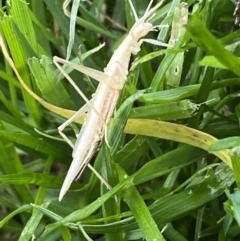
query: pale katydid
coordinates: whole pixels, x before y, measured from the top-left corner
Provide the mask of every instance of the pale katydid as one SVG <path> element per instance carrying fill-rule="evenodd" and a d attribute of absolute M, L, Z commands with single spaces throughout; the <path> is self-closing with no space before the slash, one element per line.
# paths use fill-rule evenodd
<path fill-rule="evenodd" d="M 138 19 L 136 12 L 131 1 L 129 0 L 130 5 L 136 21 L 123 41 L 115 51 L 103 72 L 75 64 L 55 56 L 53 59 L 54 63 L 86 102 L 86 104 L 69 119 L 58 128 L 59 132 L 69 145 L 73 147 L 73 160 L 63 184 L 60 193 L 59 198 L 60 202 L 69 188 L 72 182 L 80 176 L 89 162 L 102 141 L 104 136 L 106 133 L 106 129 L 115 109 L 121 91 L 127 78 L 129 65 L 131 54 L 135 54 L 140 51 L 140 47 L 143 41 L 158 45 L 167 46 L 158 40 L 140 39 L 145 36 L 146 36 L 149 31 L 155 30 L 155 27 L 150 23 L 146 21 L 154 15 L 155 11 L 161 6 L 162 1 L 150 10 L 153 0 L 151 0 L 143 16 Z M 65 64 L 91 77 L 100 82 L 92 99 L 88 100 L 67 73 L 63 69 L 60 64 Z M 63 132 L 63 129 L 75 120 L 80 115 L 88 111 L 86 118 L 80 132 L 74 145 L 72 143 Z M 100 175 L 95 172 L 99 176 Z"/>

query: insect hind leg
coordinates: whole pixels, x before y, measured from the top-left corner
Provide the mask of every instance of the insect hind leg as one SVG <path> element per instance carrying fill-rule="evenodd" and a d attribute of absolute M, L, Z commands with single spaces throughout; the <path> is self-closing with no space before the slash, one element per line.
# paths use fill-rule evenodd
<path fill-rule="evenodd" d="M 69 82 L 79 94 L 83 99 L 86 103 L 89 108 L 93 109 L 96 114 L 101 118 L 101 114 L 96 109 L 93 105 L 92 103 L 85 95 L 76 84 L 67 73 L 59 63 L 69 64 L 71 67 L 71 62 L 64 60 L 55 56 L 54 55 L 53 61 L 56 66 Z M 99 73 L 101 73 L 100 70 Z M 104 120 L 103 121 L 104 123 Z"/>

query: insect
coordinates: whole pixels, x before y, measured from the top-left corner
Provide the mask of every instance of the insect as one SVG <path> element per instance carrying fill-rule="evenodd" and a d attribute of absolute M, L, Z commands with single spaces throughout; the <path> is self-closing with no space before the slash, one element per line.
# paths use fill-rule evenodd
<path fill-rule="evenodd" d="M 235 21 L 235 25 L 239 25 L 240 23 L 240 0 L 237 2 L 237 4 L 233 14 L 236 18 Z"/>
<path fill-rule="evenodd" d="M 150 31 L 155 30 L 155 27 L 147 21 L 161 5 L 163 1 L 157 4 L 155 7 L 151 8 L 153 0 L 151 0 L 143 16 L 138 19 L 138 18 L 131 1 L 129 0 L 130 5 L 136 21 L 123 41 L 115 51 L 103 72 L 86 67 L 77 65 L 55 56 L 53 60 L 55 64 L 86 102 L 86 104 L 69 119 L 58 128 L 60 134 L 67 142 L 67 143 L 73 147 L 73 151 L 72 155 L 73 159 L 61 189 L 59 197 L 59 201 L 61 201 L 71 184 L 75 179 L 78 179 L 86 167 L 105 136 L 106 137 L 107 126 L 112 116 L 122 89 L 127 78 L 128 70 L 131 54 L 139 53 L 141 44 L 144 41 L 154 44 L 165 46 L 161 41 L 140 39 L 143 37 Z M 74 82 L 59 64 L 66 64 L 75 69 L 95 79 L 100 82 L 92 99 L 88 100 Z M 74 146 L 63 132 L 63 129 L 76 119 L 80 115 L 88 111 L 86 118 Z"/>

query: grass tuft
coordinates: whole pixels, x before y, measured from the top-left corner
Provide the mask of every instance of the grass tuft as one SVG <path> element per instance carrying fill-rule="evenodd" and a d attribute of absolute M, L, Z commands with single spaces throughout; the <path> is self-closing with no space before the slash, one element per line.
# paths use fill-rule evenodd
<path fill-rule="evenodd" d="M 101 0 L 83 1 L 75 0 L 63 9 L 64 0 L 44 1 L 9 0 L 0 12 L 0 44 L 2 52 L 0 71 L 0 199 L 1 206 L 0 240 L 14 240 L 25 241 L 34 239 L 47 241 L 62 240 L 150 240 L 190 241 L 227 240 L 240 240 L 239 179 L 239 128 L 240 110 L 239 99 L 240 71 L 239 26 L 234 26 L 234 4 L 227 0 L 198 1 L 190 0 L 184 2 L 166 0 L 149 21 L 160 28 L 148 34 L 147 38 L 170 44 L 167 48 L 146 42 L 142 44 L 140 52 L 131 58 L 128 76 L 114 115 L 107 129 L 107 143 L 103 142 L 90 162 L 94 167 L 112 187 L 109 191 L 87 167 L 79 181 L 73 183 L 61 202 L 58 201 L 59 191 L 72 159 L 72 149 L 58 134 L 57 128 L 85 104 L 83 100 L 53 64 L 53 56 L 58 56 L 74 63 L 103 71 L 114 51 L 124 39 L 135 20 L 129 2 L 125 0 L 105 1 Z M 90 100 L 97 86 L 97 82 L 65 65 L 66 71 Z M 64 130 L 65 135 L 74 143 L 84 120 L 85 114 Z M 132 1 L 138 15 L 142 17 L 149 1 Z M 161 1 L 155 0 L 154 5 Z"/>

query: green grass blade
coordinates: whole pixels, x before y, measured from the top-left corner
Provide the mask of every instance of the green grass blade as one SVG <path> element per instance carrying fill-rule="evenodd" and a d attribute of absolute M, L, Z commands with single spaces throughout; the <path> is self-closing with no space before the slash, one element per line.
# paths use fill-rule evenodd
<path fill-rule="evenodd" d="M 165 241 L 165 240 L 162 234 L 148 209 L 148 208 L 145 203 L 138 191 L 135 187 L 130 187 L 123 192 L 124 198 L 128 205 L 141 230 L 143 235 L 143 239 L 149 240 L 154 240 Z M 126 174 L 124 170 L 119 168 L 118 170 L 119 174 L 122 179 L 126 178 Z"/>
<path fill-rule="evenodd" d="M 194 42 L 200 46 L 207 52 L 210 54 L 214 55 L 219 61 L 238 76 L 240 76 L 240 60 L 224 48 L 220 42 L 216 39 L 204 25 L 200 20 L 198 16 L 194 15 L 191 20 L 187 26 L 188 31 L 190 34 Z"/>

